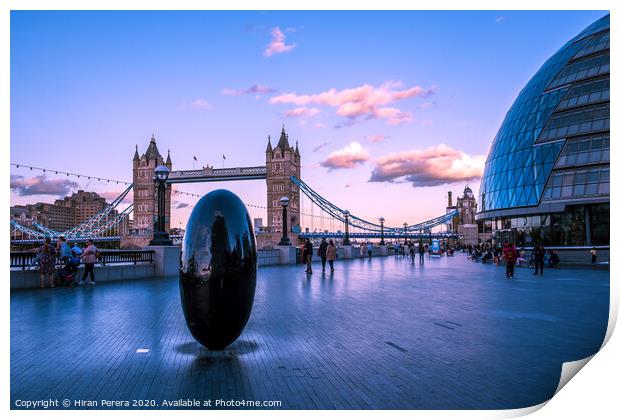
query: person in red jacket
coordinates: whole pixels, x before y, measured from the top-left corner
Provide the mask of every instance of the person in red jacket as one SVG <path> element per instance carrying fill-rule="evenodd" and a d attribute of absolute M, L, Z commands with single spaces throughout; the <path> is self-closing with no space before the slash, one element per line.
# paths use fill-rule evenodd
<path fill-rule="evenodd" d="M 506 263 L 506 277 L 512 279 L 514 275 L 514 267 L 518 257 L 516 248 L 514 247 L 512 243 L 505 243 L 503 250 L 503 257 Z"/>

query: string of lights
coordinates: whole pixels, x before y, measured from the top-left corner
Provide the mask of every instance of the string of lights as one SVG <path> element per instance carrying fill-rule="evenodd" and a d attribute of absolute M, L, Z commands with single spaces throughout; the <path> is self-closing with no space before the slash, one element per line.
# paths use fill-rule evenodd
<path fill-rule="evenodd" d="M 18 163 L 11 163 L 11 167 L 27 169 L 33 171 L 37 171 L 46 174 L 60 175 L 89 180 L 96 180 L 100 182 L 112 183 L 122 185 L 129 185 L 132 183 L 127 181 L 97 176 L 71 172 L 48 168 L 40 167 Z M 173 194 L 188 196 L 198 198 L 203 197 L 199 194 L 177 190 L 172 190 Z M 259 209 L 267 209 L 267 207 L 261 205 L 246 203 L 246 206 Z M 321 216 L 312 216 L 304 213 L 305 216 L 319 217 Z"/>
<path fill-rule="evenodd" d="M 40 172 L 45 174 L 64 175 L 62 176 L 72 177 L 89 180 L 89 181 L 96 180 L 100 182 L 112 183 L 120 185 L 130 185 L 131 182 L 103 177 L 70 172 L 54 169 L 40 167 L 17 163 L 11 163 L 10 165 L 16 168 L 21 168 Z M 302 211 L 300 215 L 315 219 L 328 220 L 332 216 L 328 216 L 309 214 Z M 173 194 L 188 196 L 198 198 L 203 197 L 199 194 L 176 190 L 172 190 Z M 260 209 L 267 209 L 266 206 L 248 203 L 245 203 L 248 207 Z"/>

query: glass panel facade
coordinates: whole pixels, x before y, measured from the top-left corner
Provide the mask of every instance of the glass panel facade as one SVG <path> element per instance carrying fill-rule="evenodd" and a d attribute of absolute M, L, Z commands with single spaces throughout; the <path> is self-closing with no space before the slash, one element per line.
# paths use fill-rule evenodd
<path fill-rule="evenodd" d="M 609 103 L 592 106 L 587 108 L 568 111 L 556 114 L 552 117 L 537 142 L 543 142 L 558 139 L 562 139 L 567 137 L 599 131 L 609 130 L 610 124 L 610 120 Z"/>
<path fill-rule="evenodd" d="M 543 200 L 551 200 L 577 198 L 591 196 L 609 195 L 610 187 L 610 170 L 609 166 L 596 166 L 580 169 L 572 169 L 558 170 L 554 171 L 550 179 L 544 194 Z"/>
<path fill-rule="evenodd" d="M 521 214 L 533 214 L 542 201 L 558 201 L 579 199 L 579 205 L 594 206 L 594 197 L 597 203 L 609 196 L 610 127 L 609 28 L 609 14 L 595 22 L 566 44 L 547 60 L 522 90 L 509 110 L 494 139 L 488 154 L 479 192 L 477 221 L 492 220 L 497 231 L 514 235 L 514 229 L 530 229 L 519 224 L 519 220 L 512 217 Z M 578 244 L 590 242 L 579 233 L 588 229 L 580 227 L 589 216 L 580 216 L 580 209 L 568 214 L 540 215 L 537 224 L 541 224 L 538 231 L 530 231 L 529 237 L 545 234 L 557 246 L 565 243 Z M 596 222 L 608 230 L 608 221 L 604 223 L 605 211 L 600 211 Z M 572 233 L 561 232 L 555 225 L 575 228 Z M 606 240 L 609 235 L 591 230 L 590 234 Z M 508 218 L 496 219 L 500 215 L 512 215 Z"/>
<path fill-rule="evenodd" d="M 533 246 L 540 243 L 546 246 L 598 246 L 609 245 L 609 204 L 596 204 L 583 206 L 569 206 L 565 212 L 529 216 L 498 219 L 494 221 L 494 238 L 496 243 L 513 242 L 517 247 L 528 246 Z"/>
<path fill-rule="evenodd" d="M 572 63 L 566 66 L 558 75 L 553 82 L 549 85 L 548 89 L 553 89 L 557 87 L 567 85 L 567 84 L 604 74 L 608 74 L 610 71 L 610 58 L 609 53 L 606 53 L 586 58 Z"/>
<path fill-rule="evenodd" d="M 573 86 L 566 95 L 560 102 L 557 108 L 558 111 L 593 104 L 595 103 L 609 101 L 610 96 L 609 83 L 609 77 L 604 77 L 606 78 L 592 80 L 573 85 Z"/>
<path fill-rule="evenodd" d="M 557 168 L 568 167 L 591 164 L 608 163 L 610 159 L 610 137 L 609 133 L 603 133 L 594 135 L 575 137 L 567 141 L 555 166 Z"/>
<path fill-rule="evenodd" d="M 610 49 L 610 31 L 605 31 L 592 37 L 589 43 L 578 53 L 575 56 L 576 59 Z"/>
<path fill-rule="evenodd" d="M 589 209 L 591 232 L 591 245 L 610 245 L 610 205 L 608 204 L 591 205 Z"/>

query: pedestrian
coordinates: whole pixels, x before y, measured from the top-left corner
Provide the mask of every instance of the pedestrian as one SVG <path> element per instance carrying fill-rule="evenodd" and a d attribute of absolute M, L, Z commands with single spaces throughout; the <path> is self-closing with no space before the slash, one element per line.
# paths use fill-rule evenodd
<path fill-rule="evenodd" d="M 77 243 L 74 243 L 71 248 L 71 252 L 73 257 L 81 257 L 82 253 L 83 253 L 82 249 L 79 247 Z"/>
<path fill-rule="evenodd" d="M 526 252 L 524 247 L 522 246 L 520 250 L 518 252 L 517 265 L 521 266 L 521 263 L 525 263 L 524 264 L 527 262 L 526 257 Z"/>
<path fill-rule="evenodd" d="M 86 283 L 90 285 L 95 285 L 94 264 L 96 263 L 98 251 L 91 239 L 86 240 L 86 247 L 82 255 L 82 261 L 85 266 L 85 270 L 83 274 L 82 280 L 77 284 L 81 285 L 85 283 L 84 282 L 90 273 L 90 280 Z"/>
<path fill-rule="evenodd" d="M 591 263 L 594 264 L 597 262 L 597 251 L 595 247 L 592 247 L 591 251 L 590 249 L 591 259 Z"/>
<path fill-rule="evenodd" d="M 72 256 L 71 249 L 66 240 L 65 236 L 60 236 L 57 241 L 56 250 L 60 260 L 63 265 L 67 263 Z"/>
<path fill-rule="evenodd" d="M 517 252 L 515 248 L 512 243 L 505 243 L 505 246 L 503 250 L 503 257 L 506 262 L 506 277 L 512 279 L 514 275 L 514 269 L 517 258 Z"/>
<path fill-rule="evenodd" d="M 320 257 L 322 266 L 322 271 L 325 272 L 325 269 L 327 257 L 326 255 L 328 246 L 327 242 L 325 238 L 322 238 L 321 242 L 318 249 L 317 254 Z"/>
<path fill-rule="evenodd" d="M 549 266 L 550 268 L 554 268 L 560 261 L 559 257 L 556 251 L 554 250 L 552 250 L 550 255 L 549 256 Z"/>
<path fill-rule="evenodd" d="M 362 243 L 360 250 L 361 258 L 365 258 L 367 251 L 367 247 L 366 243 Z"/>
<path fill-rule="evenodd" d="M 419 259 L 420 263 L 423 264 L 424 262 L 424 256 L 425 250 L 424 246 L 422 242 L 420 242 L 418 247 Z"/>
<path fill-rule="evenodd" d="M 337 257 L 337 249 L 334 244 L 333 240 L 330 240 L 326 251 L 326 255 L 330 268 L 330 270 L 333 274 L 334 270 L 334 261 Z"/>
<path fill-rule="evenodd" d="M 400 252 L 400 243 L 398 242 L 397 241 L 394 247 L 395 251 L 395 256 L 398 256 Z"/>
<path fill-rule="evenodd" d="M 409 245 L 409 254 L 411 258 L 413 264 L 415 264 L 415 247 L 413 242 L 410 242 Z"/>
<path fill-rule="evenodd" d="M 501 259 L 502 251 L 501 247 L 497 246 L 494 251 L 494 261 L 495 265 L 499 266 L 500 264 Z"/>
<path fill-rule="evenodd" d="M 367 250 L 369 259 L 373 258 L 372 257 L 372 255 L 373 247 L 372 242 L 368 242 L 367 246 Z"/>
<path fill-rule="evenodd" d="M 312 243 L 308 237 L 304 245 L 303 258 L 306 264 L 306 269 L 305 273 L 312 274 L 312 265 L 313 247 Z"/>
<path fill-rule="evenodd" d="M 39 263 L 38 263 L 40 275 L 40 288 L 45 288 L 45 280 L 47 275 L 49 278 L 49 283 L 51 288 L 55 287 L 53 277 L 55 266 L 55 262 L 57 254 L 55 247 L 51 245 L 51 239 L 47 236 L 43 245 L 39 249 Z"/>
<path fill-rule="evenodd" d="M 535 270 L 534 275 L 538 275 L 538 272 L 540 268 L 540 275 L 543 275 L 544 265 L 545 250 L 542 244 L 538 244 L 534 249 L 533 251 L 533 255 Z"/>

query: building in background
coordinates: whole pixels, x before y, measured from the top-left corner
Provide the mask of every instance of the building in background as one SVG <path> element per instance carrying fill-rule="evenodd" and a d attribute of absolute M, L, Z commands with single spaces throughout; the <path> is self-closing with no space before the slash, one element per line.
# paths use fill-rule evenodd
<path fill-rule="evenodd" d="M 280 198 L 284 196 L 288 197 L 290 201 L 287 209 L 288 223 L 288 229 L 292 232 L 300 232 L 301 219 L 300 218 L 300 192 L 298 187 L 289 179 L 293 175 L 300 179 L 301 158 L 297 142 L 295 148 L 291 147 L 289 143 L 288 137 L 283 126 L 279 140 L 275 148 L 272 147 L 270 138 L 269 137 L 266 151 L 267 185 L 267 223 L 271 232 L 281 232 L 282 226 L 282 208 L 280 202 Z"/>
<path fill-rule="evenodd" d="M 32 229 L 34 220 L 31 212 L 28 206 L 22 205 L 16 205 L 10 207 L 10 220 L 16 222 L 25 227 Z M 19 230 L 15 229 L 11 229 L 11 234 L 10 239 L 15 240 L 28 239 L 28 235 Z"/>
<path fill-rule="evenodd" d="M 539 243 L 549 246 L 580 246 L 609 245 L 610 233 L 610 89 L 610 63 L 609 14 L 593 23 L 568 42 L 546 61 L 523 89 L 508 112 L 492 144 L 486 163 L 479 191 L 477 221 L 492 221 L 495 240 L 501 242 L 508 241 L 520 246 L 529 246 Z"/>
<path fill-rule="evenodd" d="M 165 162 L 158 150 L 154 134 L 146 151 L 142 156 L 139 155 L 137 144 L 133 160 L 133 220 L 132 233 L 147 237 L 153 235 L 154 227 L 157 216 L 157 193 L 153 179 L 156 166 L 165 165 L 170 170 L 172 170 L 172 164 L 169 151 Z M 165 231 L 170 232 L 171 198 L 171 186 L 167 183 L 165 195 Z"/>
<path fill-rule="evenodd" d="M 70 196 L 58 199 L 53 203 L 45 203 L 41 202 L 33 204 L 11 206 L 11 219 L 21 225 L 37 231 L 34 222 L 57 232 L 61 233 L 87 221 L 106 209 L 108 205 L 104 198 L 93 192 L 79 190 Z M 129 220 L 126 218 L 103 234 L 110 236 L 122 235 L 129 231 Z M 101 223 L 104 224 L 118 216 L 118 211 L 115 209 L 110 211 L 108 215 Z M 11 234 L 11 239 L 23 239 L 21 234 L 15 232 Z"/>
<path fill-rule="evenodd" d="M 458 233 L 461 243 L 475 245 L 481 242 L 487 241 L 491 239 L 491 228 L 490 223 L 481 222 L 476 221 L 476 200 L 472 190 L 467 185 L 463 192 L 463 197 L 456 197 L 456 205 L 453 205 L 452 196 L 452 192 L 448 191 L 448 205 L 446 208 L 446 213 L 450 213 L 455 210 L 458 210 L 458 216 L 454 217 L 451 221 L 447 223 L 447 228 L 448 232 Z"/>
<path fill-rule="evenodd" d="M 263 219 L 261 218 L 254 218 L 254 224 L 253 229 L 254 227 L 254 232 L 257 233 L 263 231 L 264 228 L 263 223 Z"/>

